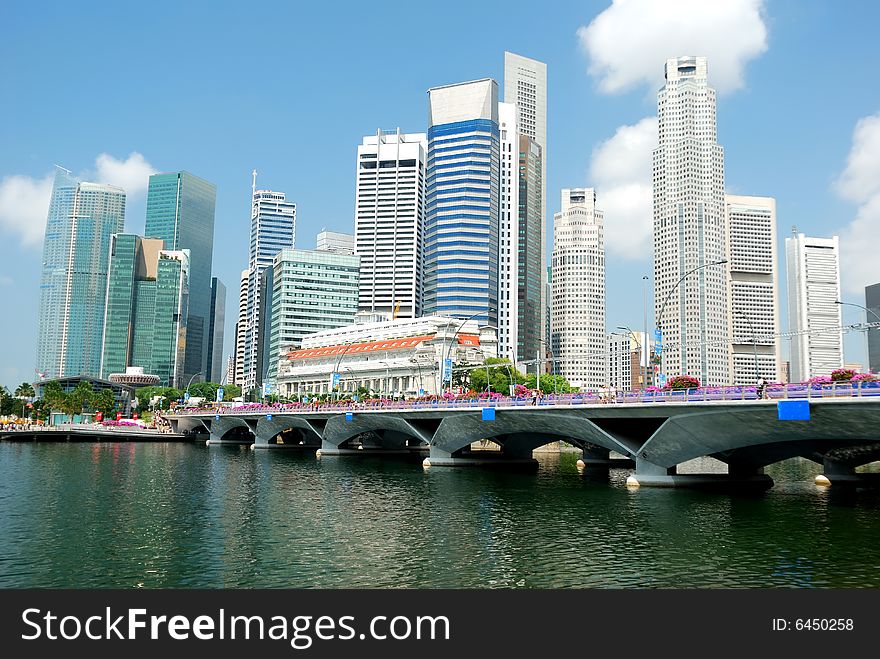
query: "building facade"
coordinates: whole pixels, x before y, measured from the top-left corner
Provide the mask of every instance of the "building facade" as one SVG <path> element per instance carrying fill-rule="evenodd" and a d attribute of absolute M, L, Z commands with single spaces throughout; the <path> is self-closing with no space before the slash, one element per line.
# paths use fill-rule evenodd
<path fill-rule="evenodd" d="M 648 358 L 652 349 L 652 343 L 645 332 L 611 332 L 607 338 L 607 357 L 608 387 L 612 390 L 620 392 L 638 391 L 652 385 L 652 373 Z"/>
<path fill-rule="evenodd" d="M 870 323 L 880 322 L 880 283 L 865 287 L 865 305 L 869 310 L 866 321 Z M 868 349 L 868 362 L 870 371 L 876 373 L 880 372 L 880 327 L 867 331 Z"/>
<path fill-rule="evenodd" d="M 273 266 L 273 286 L 267 378 L 274 381 L 280 358 L 287 353 L 300 347 L 305 336 L 319 332 L 353 324 L 358 305 L 359 261 L 358 256 L 315 250 L 284 249 L 276 256 Z"/>
<path fill-rule="evenodd" d="M 141 368 L 146 374 L 156 376 L 163 386 L 180 387 L 183 379 L 189 299 L 189 250 L 164 250 L 164 241 L 120 233 L 111 237 L 109 271 L 106 287 L 106 312 L 102 345 L 101 377 L 108 380 L 112 374 L 124 374 L 129 367 Z"/>
<path fill-rule="evenodd" d="M 213 184 L 185 171 L 151 175 L 147 194 L 145 237 L 162 239 L 167 250 L 190 250 L 190 301 L 186 332 L 184 374 L 187 379 L 200 374 L 203 378 L 207 371 L 209 355 L 207 350 L 211 311 L 210 307 L 216 188 Z"/>
<path fill-rule="evenodd" d="M 111 235 L 124 231 L 125 193 L 121 188 L 80 181 L 67 170 L 57 168 L 48 213 L 44 241 L 37 337 L 36 370 L 41 379 L 75 376 L 97 377 L 100 373 Z"/>
<path fill-rule="evenodd" d="M 779 283 L 776 251 L 777 229 L 775 199 L 768 197 L 726 195 L 726 222 L 728 234 L 729 283 L 728 298 L 730 309 L 728 323 L 731 333 L 732 384 L 741 385 L 753 384 L 762 378 L 768 382 L 779 382 L 782 378 L 782 362 L 780 334 Z"/>
<path fill-rule="evenodd" d="M 339 392 L 354 392 L 364 388 L 375 394 L 390 397 L 408 397 L 435 394 L 443 388 L 440 382 L 440 366 L 448 358 L 459 368 L 482 365 L 486 358 L 497 355 L 497 338 L 494 328 L 480 327 L 477 321 L 464 321 L 449 317 L 428 316 L 417 318 L 369 322 L 316 333 L 304 338 L 300 349 L 290 351 L 282 361 L 278 377 L 278 391 L 281 396 L 295 398 L 303 394 Z"/>
<path fill-rule="evenodd" d="M 351 234 L 329 231 L 325 229 L 317 234 L 316 243 L 316 249 L 320 251 L 327 251 L 347 255 L 351 255 L 355 254 L 356 250 L 355 236 Z"/>
<path fill-rule="evenodd" d="M 511 103 L 498 103 L 500 143 L 500 195 L 498 277 L 499 284 L 498 299 L 498 354 L 516 364 L 517 358 L 519 319 L 518 269 L 519 253 L 519 135 L 516 122 L 517 107 Z"/>
<path fill-rule="evenodd" d="M 658 94 L 659 146 L 653 153 L 653 182 L 655 318 L 663 337 L 662 370 L 667 377 L 684 374 L 696 376 L 703 384 L 722 385 L 731 383 L 728 319 L 728 284 L 727 257 L 723 148 L 717 143 L 715 90 L 708 86 L 708 70 L 706 57 L 680 57 L 666 61 L 665 72 L 666 82 Z"/>
<path fill-rule="evenodd" d="M 357 175 L 355 221 L 356 254 L 361 258 L 359 310 L 394 315 L 399 318 L 411 318 L 421 316 L 422 298 L 422 245 L 424 238 L 427 137 L 425 133 L 405 134 L 398 129 L 394 134 L 378 130 L 375 135 L 364 137 L 357 150 Z"/>
<path fill-rule="evenodd" d="M 518 152 L 518 242 L 517 278 L 518 312 L 517 355 L 523 361 L 543 348 L 547 349 L 543 330 L 544 312 L 543 306 L 546 271 L 542 255 L 543 226 L 541 206 L 542 200 L 542 176 L 543 164 L 541 147 L 532 138 L 520 134 Z"/>
<path fill-rule="evenodd" d="M 552 255 L 552 277 L 551 334 L 552 358 L 557 365 L 556 372 L 564 376 L 573 386 L 593 391 L 607 387 L 605 309 L 605 263 L 603 225 L 603 213 L 596 208 L 596 194 L 592 188 L 563 189 L 561 211 L 554 216 L 554 247 Z"/>
<path fill-rule="evenodd" d="M 829 376 L 833 370 L 843 366 L 843 336 L 841 330 L 841 307 L 836 303 L 840 298 L 839 248 L 837 235 L 829 239 L 808 237 L 801 233 L 796 233 L 785 239 L 787 274 L 788 322 L 789 330 L 792 334 L 790 376 L 792 382 L 802 382 L 817 376 Z"/>
<path fill-rule="evenodd" d="M 225 328 L 225 314 L 227 290 L 225 285 L 216 277 L 212 277 L 210 319 L 208 334 L 209 341 L 208 345 L 209 367 L 205 377 L 206 381 L 219 383 L 223 381 L 224 371 L 223 356 Z"/>
<path fill-rule="evenodd" d="M 485 79 L 429 89 L 429 114 L 427 180 L 427 210 L 425 234 L 423 303 L 425 315 L 445 315 L 465 318 L 474 317 L 489 325 L 497 326 L 500 181 L 500 154 L 498 116 L 498 89 L 495 80 Z"/>

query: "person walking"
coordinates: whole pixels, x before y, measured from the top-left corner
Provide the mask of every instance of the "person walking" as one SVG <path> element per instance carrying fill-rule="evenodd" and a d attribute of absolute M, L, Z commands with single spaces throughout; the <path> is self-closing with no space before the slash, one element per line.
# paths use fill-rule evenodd
<path fill-rule="evenodd" d="M 758 381 L 756 390 L 758 399 L 767 399 L 767 382 L 762 376 Z"/>

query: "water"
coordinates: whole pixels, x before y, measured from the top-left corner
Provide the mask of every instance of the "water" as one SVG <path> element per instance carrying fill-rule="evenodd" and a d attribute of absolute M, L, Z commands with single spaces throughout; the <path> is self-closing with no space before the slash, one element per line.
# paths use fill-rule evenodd
<path fill-rule="evenodd" d="M 880 587 L 880 494 L 873 490 L 817 489 L 810 481 L 818 468 L 803 460 L 783 462 L 771 471 L 778 485 L 764 494 L 723 494 L 645 488 L 631 492 L 623 485 L 628 472 L 614 469 L 608 478 L 595 480 L 577 474 L 575 453 L 542 455 L 538 473 L 508 473 L 475 469 L 422 469 L 419 463 L 375 458 L 315 458 L 313 454 L 185 444 L 0 444 L 0 587 L 431 587 Z"/>

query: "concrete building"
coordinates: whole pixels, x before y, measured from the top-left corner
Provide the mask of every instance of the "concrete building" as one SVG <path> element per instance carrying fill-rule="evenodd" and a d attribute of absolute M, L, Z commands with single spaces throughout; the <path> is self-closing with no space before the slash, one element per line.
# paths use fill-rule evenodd
<path fill-rule="evenodd" d="M 319 332 L 353 324 L 358 302 L 359 260 L 357 256 L 317 250 L 284 249 L 275 258 L 273 266 L 273 279 L 267 379 L 274 380 L 280 358 L 290 351 L 300 347 L 305 336 Z"/>
<path fill-rule="evenodd" d="M 162 239 L 167 250 L 190 250 L 189 290 L 190 298 L 186 332 L 184 376 L 187 380 L 198 374 L 204 375 L 208 369 L 208 332 L 210 325 L 211 288 L 216 188 L 213 184 L 185 171 L 150 175 L 146 206 L 145 237 Z"/>
<path fill-rule="evenodd" d="M 125 194 L 122 188 L 80 181 L 67 170 L 57 168 L 48 213 L 44 239 L 37 335 L 36 370 L 40 377 L 49 379 L 71 376 L 96 377 L 100 374 L 111 235 L 124 231 Z"/>
<path fill-rule="evenodd" d="M 723 148 L 717 143 L 715 90 L 708 86 L 708 70 L 706 57 L 679 57 L 666 61 L 665 84 L 658 93 L 659 145 L 653 152 L 653 181 L 655 316 L 663 340 L 662 371 L 668 377 L 683 374 L 695 376 L 704 384 L 722 385 L 731 383 L 728 319 L 728 273 L 726 264 L 710 265 L 727 259 L 727 237 L 725 212 Z"/>
<path fill-rule="evenodd" d="M 532 139 L 541 148 L 540 215 L 540 262 L 537 267 L 541 268 L 541 276 L 544 277 L 543 270 L 547 263 L 547 206 L 546 202 L 547 180 L 547 67 L 546 63 L 508 52 L 504 52 L 504 101 L 515 105 L 517 110 L 517 125 L 519 133 Z M 543 279 L 541 289 L 542 298 L 540 327 L 544 327 L 549 322 L 546 315 L 550 303 L 546 296 L 547 280 Z"/>
<path fill-rule="evenodd" d="M 635 332 L 631 333 L 621 331 L 608 334 L 607 339 L 607 350 L 608 388 L 618 392 L 626 392 L 640 390 L 652 385 L 651 369 L 647 360 L 652 349 L 652 342 L 644 332 Z"/>
<path fill-rule="evenodd" d="M 868 362 L 870 371 L 876 373 L 880 373 L 880 327 L 867 331 L 868 349 Z M 866 320 L 870 323 L 879 322 L 877 317 L 880 317 L 880 283 L 865 287 L 865 305 L 869 310 Z"/>
<path fill-rule="evenodd" d="M 105 290 L 106 308 L 102 341 L 101 377 L 107 379 L 113 374 L 125 374 L 127 367 L 140 367 L 148 374 L 157 376 L 163 386 L 180 387 L 183 383 L 187 324 L 188 320 L 190 256 L 188 250 L 164 250 L 164 240 L 120 233 L 111 236 L 109 270 Z"/>
<path fill-rule="evenodd" d="M 238 312 L 238 320 L 235 326 L 235 343 L 234 347 L 235 361 L 234 377 L 233 382 L 242 388 L 244 380 L 244 357 L 247 320 L 247 302 L 248 296 L 247 291 L 250 281 L 250 269 L 246 269 L 241 272 L 240 279 L 240 290 Z"/>
<path fill-rule="evenodd" d="M 518 268 L 519 254 L 519 135 L 516 122 L 516 105 L 509 103 L 498 103 L 500 138 L 500 181 L 499 254 L 498 329 L 499 355 L 516 363 L 517 359 L 519 319 Z"/>
<path fill-rule="evenodd" d="M 484 79 L 429 89 L 427 206 L 423 300 L 425 314 L 477 318 L 485 324 L 497 326 L 498 290 L 500 154 L 498 116 L 498 89 L 495 80 Z"/>
<path fill-rule="evenodd" d="M 412 319 L 400 319 L 366 323 L 324 331 L 303 338 L 301 347 L 288 353 L 282 361 L 277 380 L 279 395 L 293 399 L 304 393 L 354 392 L 361 387 L 377 394 L 411 397 L 426 394 L 435 394 L 442 389 L 439 384 L 440 366 L 447 357 L 459 368 L 483 364 L 486 358 L 497 355 L 497 338 L 494 328 L 480 327 L 477 321 L 465 321 L 451 317 L 428 316 Z"/>
<path fill-rule="evenodd" d="M 788 328 L 793 334 L 791 342 L 791 382 L 802 382 L 817 376 L 828 376 L 834 370 L 843 366 L 843 339 L 841 329 L 841 306 L 835 303 L 840 299 L 839 247 L 837 235 L 829 239 L 808 237 L 799 232 L 785 239 L 787 270 Z"/>
<path fill-rule="evenodd" d="M 545 338 L 543 330 L 544 313 L 543 304 L 545 297 L 544 283 L 546 274 L 542 253 L 543 226 L 541 206 L 542 196 L 541 186 L 543 165 L 541 148 L 532 138 L 520 134 L 518 150 L 518 207 L 518 242 L 517 278 L 518 312 L 517 355 L 521 361 L 540 350 Z"/>
<path fill-rule="evenodd" d="M 561 211 L 554 216 L 554 247 L 552 257 L 552 280 L 551 331 L 552 358 L 559 367 L 554 370 L 566 378 L 573 386 L 594 391 L 607 386 L 605 310 L 605 264 L 603 226 L 603 213 L 596 208 L 596 194 L 592 188 L 563 189 Z"/>
<path fill-rule="evenodd" d="M 354 255 L 356 250 L 355 236 L 351 234 L 329 231 L 325 229 L 317 234 L 316 245 L 316 249 L 320 251 L 325 251 L 348 255 Z"/>
<path fill-rule="evenodd" d="M 378 130 L 375 135 L 365 137 L 357 149 L 357 173 L 355 223 L 355 252 L 360 258 L 360 281 L 359 310 L 396 315 L 399 319 L 421 316 L 422 296 L 422 244 L 424 239 L 427 135 L 423 133 L 405 134 L 398 129 L 394 133 Z"/>
<path fill-rule="evenodd" d="M 776 249 L 777 241 L 775 198 L 764 197 L 726 195 L 726 220 L 728 235 L 729 282 L 728 297 L 730 309 L 728 323 L 731 333 L 732 384 L 741 385 L 755 384 L 761 377 L 768 382 L 779 382 L 782 378 L 782 362 L 780 334 L 779 283 Z"/>
<path fill-rule="evenodd" d="M 227 290 L 225 285 L 216 277 L 212 277 L 210 316 L 208 332 L 209 344 L 208 342 L 209 368 L 205 375 L 205 380 L 211 382 L 220 382 L 224 375 L 223 366 L 223 357 L 225 326 L 225 314 Z"/>

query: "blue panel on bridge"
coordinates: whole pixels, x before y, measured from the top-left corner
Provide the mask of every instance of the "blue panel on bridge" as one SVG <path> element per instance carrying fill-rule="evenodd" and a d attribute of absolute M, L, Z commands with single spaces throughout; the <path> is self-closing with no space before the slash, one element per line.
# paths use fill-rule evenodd
<path fill-rule="evenodd" d="M 810 420 L 810 408 L 809 401 L 805 400 L 782 400 L 777 402 L 778 416 L 778 420 Z"/>
<path fill-rule="evenodd" d="M 496 411 L 495 408 L 482 408 L 482 421 L 494 421 L 496 417 L 495 415 Z"/>
<path fill-rule="evenodd" d="M 272 416 L 271 414 L 267 414 L 266 417 L 267 420 L 272 420 Z"/>
<path fill-rule="evenodd" d="M 353 419 L 353 413 L 349 412 L 346 412 L 345 416 L 345 420 L 348 422 L 352 421 Z"/>

